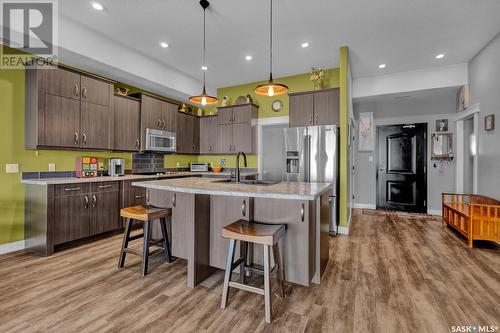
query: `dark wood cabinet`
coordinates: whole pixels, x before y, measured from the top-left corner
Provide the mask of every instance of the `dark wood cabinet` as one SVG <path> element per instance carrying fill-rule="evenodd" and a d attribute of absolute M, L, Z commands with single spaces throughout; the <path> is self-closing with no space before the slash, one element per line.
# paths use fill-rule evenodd
<path fill-rule="evenodd" d="M 104 79 L 89 76 L 63 67 L 55 68 L 41 66 L 26 71 L 25 114 L 25 147 L 29 149 L 52 148 L 80 149 L 85 148 L 101 150 L 110 150 L 110 146 L 112 105 L 113 83 Z"/>
<path fill-rule="evenodd" d="M 114 98 L 114 130 L 113 149 L 120 151 L 139 151 L 140 147 L 140 122 L 141 116 L 140 105 L 140 101 L 130 97 L 115 95 Z"/>
<path fill-rule="evenodd" d="M 54 227 L 53 231 L 54 239 L 54 244 L 56 245 L 87 237 L 90 235 L 89 221 L 90 215 L 90 200 L 89 193 L 81 194 L 80 193 L 72 194 L 72 192 L 68 192 L 68 195 L 56 196 L 54 200 Z"/>
<path fill-rule="evenodd" d="M 340 123 L 340 109 L 339 88 L 333 88 L 318 91 L 294 93 L 289 95 L 289 127 L 296 127 L 322 125 L 335 125 Z"/>
<path fill-rule="evenodd" d="M 256 147 L 256 126 L 255 121 L 258 116 L 258 106 L 251 104 L 245 104 L 243 105 L 237 105 L 230 107 L 224 107 L 218 108 L 217 144 L 217 153 L 236 153 L 241 152 L 250 153 L 255 153 Z"/>
<path fill-rule="evenodd" d="M 120 202 L 120 197 L 119 182 L 104 182 L 100 183 L 92 183 L 91 203 L 90 205 L 91 209 L 90 220 L 90 235 L 96 235 L 105 232 L 115 230 L 121 227 L 119 212 Z"/>
<path fill-rule="evenodd" d="M 162 119 L 163 130 L 174 132 L 178 131 L 177 130 L 177 117 L 178 105 L 176 104 L 165 101 L 162 101 Z"/>
<path fill-rule="evenodd" d="M 218 116 L 209 116 L 200 118 L 200 154 L 211 154 L 218 153 L 217 144 Z"/>
<path fill-rule="evenodd" d="M 177 112 L 177 134 L 176 138 L 177 142 L 177 153 L 191 154 L 195 154 L 200 152 L 200 121 L 199 117 L 180 112 Z"/>

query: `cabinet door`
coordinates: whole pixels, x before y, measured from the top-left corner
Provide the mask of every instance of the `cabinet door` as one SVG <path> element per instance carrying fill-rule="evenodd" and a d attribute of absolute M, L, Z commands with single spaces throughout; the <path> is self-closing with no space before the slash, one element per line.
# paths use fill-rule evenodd
<path fill-rule="evenodd" d="M 141 106 L 142 110 L 141 117 L 141 123 L 145 134 L 145 129 L 149 128 L 162 130 L 162 123 L 163 119 L 162 112 L 162 101 L 147 95 L 142 95 Z"/>
<path fill-rule="evenodd" d="M 79 74 L 66 70 L 59 68 L 54 68 L 50 69 L 44 69 L 44 92 L 52 95 L 69 98 L 73 99 L 80 100 L 80 89 L 81 77 Z"/>
<path fill-rule="evenodd" d="M 340 110 L 339 89 L 332 90 L 323 92 L 318 92 L 314 94 L 314 125 L 334 125 L 340 123 Z"/>
<path fill-rule="evenodd" d="M 110 107 L 91 103 L 83 102 L 81 104 L 81 148 L 105 149 L 109 148 L 110 135 L 109 120 L 109 108 Z"/>
<path fill-rule="evenodd" d="M 110 83 L 105 82 L 97 79 L 83 76 L 81 78 L 81 100 L 87 102 L 100 105 L 107 106 L 109 105 L 109 99 L 111 98 L 110 91 Z"/>
<path fill-rule="evenodd" d="M 126 97 L 114 96 L 114 141 L 113 147 L 115 150 L 128 151 L 139 151 L 140 147 L 140 102 Z"/>
<path fill-rule="evenodd" d="M 212 154 L 217 153 L 217 127 L 218 129 L 217 121 L 217 117 L 202 117 L 200 120 L 200 154 Z"/>
<path fill-rule="evenodd" d="M 233 108 L 231 107 L 225 107 L 223 108 L 218 108 L 218 124 L 229 124 L 233 122 Z"/>
<path fill-rule="evenodd" d="M 243 106 L 233 107 L 233 123 L 242 123 L 246 122 L 250 123 L 252 119 L 252 117 L 253 105 L 245 105 Z"/>
<path fill-rule="evenodd" d="M 200 118 L 196 117 L 191 117 L 192 134 L 192 147 L 193 145 L 192 153 L 197 154 L 201 153 L 200 152 Z"/>
<path fill-rule="evenodd" d="M 223 125 L 217 125 L 217 152 L 222 154 L 227 153 L 229 153 L 233 152 L 233 125 L 231 124 L 225 124 Z"/>
<path fill-rule="evenodd" d="M 193 245 L 185 241 L 192 239 L 194 232 L 192 224 L 185 222 L 191 220 L 192 220 L 195 208 L 194 201 L 194 195 L 187 193 L 176 193 L 170 192 L 172 197 L 172 222 L 171 226 L 172 248 L 172 255 L 179 258 L 188 259 L 190 249 Z"/>
<path fill-rule="evenodd" d="M 178 112 L 177 115 L 177 152 L 184 153 L 188 154 L 193 153 L 193 136 L 194 132 L 193 131 L 194 122 L 192 120 L 192 116 L 182 113 Z"/>
<path fill-rule="evenodd" d="M 177 128 L 177 115 L 178 105 L 168 102 L 164 101 L 163 103 L 162 101 L 162 112 L 163 118 L 162 125 L 163 129 L 167 131 L 176 132 Z"/>
<path fill-rule="evenodd" d="M 212 196 L 211 195 L 210 202 L 210 266 L 224 269 L 226 261 L 228 248 L 229 244 L 229 240 L 221 237 L 221 231 L 223 227 L 241 219 L 249 221 L 250 207 L 250 199 L 246 197 Z M 237 259 L 239 256 L 239 246 L 235 255 Z"/>
<path fill-rule="evenodd" d="M 89 229 L 90 205 L 90 199 L 88 194 L 81 195 L 58 196 L 54 198 L 54 244 L 59 244 L 90 236 Z"/>
<path fill-rule="evenodd" d="M 120 204 L 119 191 L 105 191 L 97 193 L 91 193 L 91 207 L 90 230 L 90 234 L 94 235 L 109 231 L 118 229 L 120 226 L 120 218 L 119 214 L 120 208 Z"/>
<path fill-rule="evenodd" d="M 290 95 L 289 100 L 290 105 L 289 108 L 289 127 L 297 127 L 308 126 L 313 125 L 313 117 L 314 99 L 313 94 L 303 94 L 299 95 Z"/>
<path fill-rule="evenodd" d="M 238 153 L 236 152 L 252 153 L 252 147 L 253 149 L 252 140 L 252 128 L 251 123 L 247 122 L 245 123 L 236 123 L 232 125 L 233 129 L 232 141 L 233 143 L 233 152 Z"/>
<path fill-rule="evenodd" d="M 80 145 L 80 103 L 78 100 L 47 94 L 45 94 L 44 116 L 43 127 L 43 132 L 42 136 L 43 140 L 42 144 L 46 146 L 61 147 L 74 147 L 78 148 Z"/>

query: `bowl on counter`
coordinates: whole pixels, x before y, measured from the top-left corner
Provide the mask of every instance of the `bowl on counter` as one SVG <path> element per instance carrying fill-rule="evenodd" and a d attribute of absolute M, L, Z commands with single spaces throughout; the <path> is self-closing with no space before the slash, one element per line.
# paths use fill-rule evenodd
<path fill-rule="evenodd" d="M 223 168 L 220 166 L 215 166 L 217 167 L 212 167 L 212 171 L 216 173 L 220 173 L 221 172 Z"/>

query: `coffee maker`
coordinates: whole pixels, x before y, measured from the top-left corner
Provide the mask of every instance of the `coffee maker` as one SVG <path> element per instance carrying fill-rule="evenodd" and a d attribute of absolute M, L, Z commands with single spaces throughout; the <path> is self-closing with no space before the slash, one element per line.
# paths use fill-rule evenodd
<path fill-rule="evenodd" d="M 108 172 L 109 176 L 115 177 L 118 176 L 124 176 L 125 174 L 125 160 L 121 158 L 110 158 L 108 162 Z"/>

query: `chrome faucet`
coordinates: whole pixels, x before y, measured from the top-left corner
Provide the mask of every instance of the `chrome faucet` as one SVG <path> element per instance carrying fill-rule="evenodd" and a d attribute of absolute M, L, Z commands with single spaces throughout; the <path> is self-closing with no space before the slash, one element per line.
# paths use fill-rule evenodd
<path fill-rule="evenodd" d="M 238 184 L 240 181 L 240 156 L 242 153 L 244 160 L 244 167 L 247 167 L 247 158 L 245 153 L 243 152 L 238 152 L 237 156 L 236 157 L 236 179 L 235 179 Z"/>

